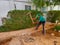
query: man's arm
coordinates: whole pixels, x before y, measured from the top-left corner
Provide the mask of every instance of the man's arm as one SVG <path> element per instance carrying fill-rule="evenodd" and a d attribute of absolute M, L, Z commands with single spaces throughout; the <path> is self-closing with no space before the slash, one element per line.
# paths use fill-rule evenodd
<path fill-rule="evenodd" d="M 37 14 L 35 18 L 32 19 L 35 20 L 39 17 L 38 16 Z"/>

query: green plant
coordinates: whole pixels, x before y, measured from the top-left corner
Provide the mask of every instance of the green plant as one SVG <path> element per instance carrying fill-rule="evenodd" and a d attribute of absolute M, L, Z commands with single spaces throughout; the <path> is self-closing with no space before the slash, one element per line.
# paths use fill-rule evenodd
<path fill-rule="evenodd" d="M 0 26 L 0 32 L 10 31 L 9 30 L 11 29 L 4 27 L 6 26 Z"/>
<path fill-rule="evenodd" d="M 60 22 L 60 11 L 49 11 L 47 15 L 47 21 L 49 21 L 53 23 L 55 23 L 56 20 L 59 20 Z"/>
<path fill-rule="evenodd" d="M 34 24 L 33 24 L 31 20 L 29 15 L 25 15 L 30 11 L 28 10 L 13 10 L 8 12 L 8 17 L 11 17 L 4 20 L 6 21 L 3 21 L 4 26 L 3 24 L 4 27 L 1 27 L 0 31 L 3 31 L 1 30 L 6 31 L 10 31 L 17 30 L 24 29 L 28 28 L 33 27 L 36 25 Z M 34 17 L 35 17 L 38 12 L 38 11 L 31 10 L 32 14 L 31 12 L 33 18 Z M 4 25 L 4 23 L 5 23 L 5 24 Z"/>
<path fill-rule="evenodd" d="M 56 31 L 59 31 L 60 29 L 60 25 L 56 25 L 55 28 Z"/>

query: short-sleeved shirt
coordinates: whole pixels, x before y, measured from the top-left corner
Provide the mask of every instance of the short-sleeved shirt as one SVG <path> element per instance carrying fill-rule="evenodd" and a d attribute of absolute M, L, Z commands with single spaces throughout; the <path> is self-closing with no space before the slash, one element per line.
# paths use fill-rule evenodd
<path fill-rule="evenodd" d="M 44 18 L 45 17 L 40 14 L 37 14 L 36 16 L 36 20 L 38 17 L 39 21 L 44 22 L 42 21 L 46 21 L 46 19 Z"/>

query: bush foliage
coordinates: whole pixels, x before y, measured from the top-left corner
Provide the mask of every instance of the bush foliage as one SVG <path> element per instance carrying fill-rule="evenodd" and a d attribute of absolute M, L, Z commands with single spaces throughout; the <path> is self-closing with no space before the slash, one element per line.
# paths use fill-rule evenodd
<path fill-rule="evenodd" d="M 56 25 L 55 28 L 56 31 L 59 31 L 60 29 L 60 25 Z"/>
<path fill-rule="evenodd" d="M 47 15 L 47 21 L 49 21 L 53 23 L 57 20 L 59 20 L 60 22 L 60 11 L 49 11 Z"/>
<path fill-rule="evenodd" d="M 7 16 L 11 18 L 4 19 L 6 20 L 2 22 L 4 23 L 2 24 L 4 24 L 0 30 L 3 31 L 1 30 L 5 31 L 18 30 L 28 28 L 35 26 L 35 24 L 33 24 L 31 20 L 29 15 L 25 15 L 30 11 L 26 10 L 11 10 L 13 11 L 9 11 Z M 34 17 L 35 17 L 38 12 L 39 11 L 35 11 L 31 10 L 32 14 L 31 12 L 33 18 Z M 2 30 L 2 28 L 3 28 L 3 29 Z"/>

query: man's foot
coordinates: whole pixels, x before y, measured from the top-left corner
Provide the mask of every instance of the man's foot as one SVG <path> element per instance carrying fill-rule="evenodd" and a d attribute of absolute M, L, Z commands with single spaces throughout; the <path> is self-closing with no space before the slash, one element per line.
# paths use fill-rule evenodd
<path fill-rule="evenodd" d="M 34 29 L 37 30 L 39 29 Z"/>
<path fill-rule="evenodd" d="M 42 31 L 42 34 L 45 35 L 46 33 L 46 31 Z"/>

